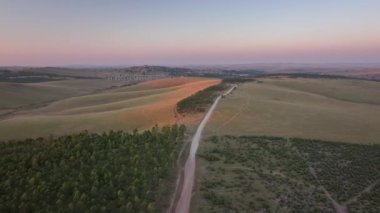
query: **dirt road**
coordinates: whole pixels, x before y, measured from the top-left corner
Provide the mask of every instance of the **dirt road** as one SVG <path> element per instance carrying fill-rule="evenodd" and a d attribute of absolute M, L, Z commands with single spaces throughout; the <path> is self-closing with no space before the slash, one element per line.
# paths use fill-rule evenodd
<path fill-rule="evenodd" d="M 221 98 L 227 95 L 233 91 L 237 86 L 233 85 L 229 90 L 222 95 L 217 97 L 213 104 L 201 122 L 197 129 L 195 134 L 192 139 L 191 144 L 190 152 L 187 160 L 184 167 L 184 178 L 182 190 L 176 208 L 175 213 L 188 213 L 189 211 L 191 201 L 192 193 L 194 182 L 195 169 L 196 163 L 195 159 L 197 150 L 200 142 L 202 132 L 213 112 Z"/>

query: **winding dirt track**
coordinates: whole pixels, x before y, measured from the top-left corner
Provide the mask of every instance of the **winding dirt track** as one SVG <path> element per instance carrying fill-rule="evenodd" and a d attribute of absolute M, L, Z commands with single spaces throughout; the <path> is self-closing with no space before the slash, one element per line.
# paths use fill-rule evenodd
<path fill-rule="evenodd" d="M 184 179 L 181 193 L 175 211 L 177 213 L 188 213 L 190 208 L 192 193 L 194 183 L 195 169 L 196 163 L 195 158 L 201 137 L 202 132 L 212 114 L 218 103 L 222 97 L 227 95 L 233 91 L 237 86 L 233 85 L 229 90 L 222 95 L 217 97 L 198 127 L 195 134 L 192 139 L 191 144 L 190 152 L 185 164 L 184 169 Z"/>

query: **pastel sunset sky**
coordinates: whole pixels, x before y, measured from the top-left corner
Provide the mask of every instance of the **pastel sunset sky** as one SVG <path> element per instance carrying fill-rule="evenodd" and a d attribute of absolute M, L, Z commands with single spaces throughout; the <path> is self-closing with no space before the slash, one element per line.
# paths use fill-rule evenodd
<path fill-rule="evenodd" d="M 190 64 L 235 64 L 265 62 L 339 63 L 350 62 L 380 62 L 380 0 L 374 0 L 242 0 L 193 0 L 189 1 L 175 0 L 81 0 L 1 0 L 0 5 L 0 65 L 18 65 L 51 66 L 80 64 L 91 65 L 128 65 L 151 64 L 173 65 Z"/>

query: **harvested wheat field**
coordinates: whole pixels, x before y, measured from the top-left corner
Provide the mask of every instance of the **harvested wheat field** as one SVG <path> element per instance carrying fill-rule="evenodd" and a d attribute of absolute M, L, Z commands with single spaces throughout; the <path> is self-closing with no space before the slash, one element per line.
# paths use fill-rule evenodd
<path fill-rule="evenodd" d="M 221 101 L 206 128 L 206 134 L 211 135 L 257 135 L 305 138 L 368 144 L 380 144 L 380 99 L 378 93 L 380 89 L 380 83 L 368 81 L 339 79 L 313 79 L 301 78 L 293 79 L 289 78 L 273 79 L 262 79 L 263 83 L 246 83 L 239 86 L 232 94 Z"/>
<path fill-rule="evenodd" d="M 164 79 L 145 82 L 132 86 L 115 89 L 100 93 L 70 98 L 54 102 L 44 107 L 32 110 L 21 112 L 13 116 L 0 120 L 0 140 L 19 139 L 30 137 L 36 137 L 52 135 L 58 135 L 86 130 L 93 132 L 100 132 L 110 130 L 132 130 L 136 128 L 140 130 L 149 128 L 157 124 L 160 126 L 174 123 L 178 121 L 183 122 L 187 122 L 194 121 L 194 119 L 180 119 L 175 111 L 177 102 L 197 92 L 220 82 L 220 80 L 214 79 L 193 78 L 187 77 L 176 78 Z"/>

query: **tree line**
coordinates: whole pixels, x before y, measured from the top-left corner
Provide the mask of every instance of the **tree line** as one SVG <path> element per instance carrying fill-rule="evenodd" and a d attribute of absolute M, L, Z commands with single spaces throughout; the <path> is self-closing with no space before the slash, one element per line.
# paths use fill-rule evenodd
<path fill-rule="evenodd" d="M 251 82 L 258 82 L 252 78 L 225 78 L 218 84 L 207 88 L 198 92 L 193 95 L 186 98 L 182 100 L 177 103 L 177 112 L 181 114 L 192 113 L 201 113 L 206 111 L 207 109 L 220 94 L 224 91 L 228 89 L 231 84 L 237 84 Z"/>

